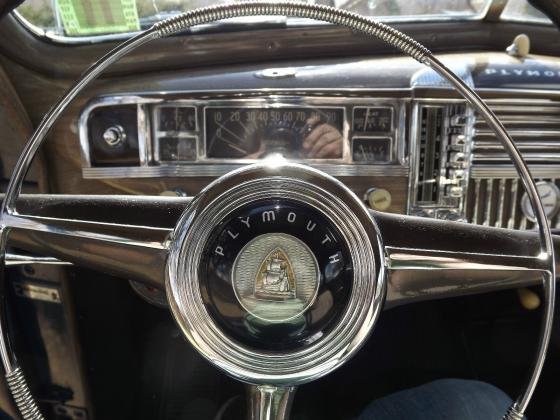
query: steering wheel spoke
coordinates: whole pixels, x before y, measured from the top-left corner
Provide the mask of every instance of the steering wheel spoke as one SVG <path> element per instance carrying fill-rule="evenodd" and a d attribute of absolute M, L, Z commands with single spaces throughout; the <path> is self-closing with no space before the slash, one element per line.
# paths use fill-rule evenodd
<path fill-rule="evenodd" d="M 248 385 L 248 397 L 249 401 L 248 408 L 249 412 L 247 417 L 253 420 L 281 420 L 289 418 L 290 413 L 296 389 L 296 387 L 291 386 L 287 387 L 263 385 Z"/>
<path fill-rule="evenodd" d="M 5 215 L 3 221 L 4 226 L 9 230 L 9 245 L 30 252 L 51 257 L 125 278 L 143 282 L 160 288 L 164 288 L 164 272 L 168 253 L 167 240 L 180 214 L 189 203 L 189 199 L 158 197 L 41 195 L 23 196 L 18 199 L 17 212 Z"/>
<path fill-rule="evenodd" d="M 539 243 L 539 238 L 536 232 L 523 232 L 456 222 L 375 212 L 374 215 L 384 240 L 386 264 L 388 271 L 388 286 L 386 308 L 415 301 L 435 299 L 540 284 L 545 273 L 549 270 L 550 262 L 545 255 L 534 255 Z M 554 237 L 555 248 L 560 250 L 560 238 Z"/>

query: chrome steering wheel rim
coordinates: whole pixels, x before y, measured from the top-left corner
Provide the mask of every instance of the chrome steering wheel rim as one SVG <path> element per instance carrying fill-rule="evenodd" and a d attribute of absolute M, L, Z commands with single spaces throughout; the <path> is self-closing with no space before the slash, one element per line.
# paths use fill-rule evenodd
<path fill-rule="evenodd" d="M 10 180 L 0 214 L 2 220 L 0 250 L 5 257 L 11 215 L 17 215 L 16 204 L 26 174 L 37 151 L 57 119 L 79 93 L 110 65 L 134 49 L 154 39 L 168 36 L 195 25 L 233 17 L 253 15 L 281 15 L 315 19 L 341 25 L 381 39 L 434 70 L 447 81 L 481 114 L 500 140 L 509 155 L 526 190 L 535 216 L 540 244 L 538 257 L 544 269 L 545 308 L 540 340 L 534 367 L 524 391 L 507 413 L 506 418 L 521 419 L 534 391 L 543 366 L 551 333 L 554 307 L 555 281 L 555 261 L 553 240 L 544 209 L 539 197 L 535 182 L 518 149 L 502 124 L 479 96 L 450 70 L 431 54 L 428 49 L 407 36 L 388 26 L 353 13 L 326 6 L 297 3 L 273 3 L 258 1 L 207 7 L 185 13 L 158 23 L 112 50 L 86 71 L 81 78 L 53 107 L 39 125 L 23 151 Z M 0 336 L 0 357 L 5 370 L 8 383 L 18 407 L 24 418 L 42 418 L 25 382 L 23 375 L 9 344 L 5 322 L 1 322 Z"/>

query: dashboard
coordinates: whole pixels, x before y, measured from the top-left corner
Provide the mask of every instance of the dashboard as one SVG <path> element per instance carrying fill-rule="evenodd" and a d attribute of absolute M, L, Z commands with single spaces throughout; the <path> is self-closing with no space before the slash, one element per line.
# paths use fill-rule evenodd
<path fill-rule="evenodd" d="M 135 185 L 135 193 L 154 193 L 153 184 L 163 185 L 157 193 L 194 194 L 213 179 L 245 164 L 278 156 L 311 165 L 341 179 L 374 209 L 509 228 L 531 229 L 534 219 L 524 191 L 508 158 L 484 121 L 460 98 L 433 73 L 409 59 L 399 57 L 326 62 L 286 67 L 253 66 L 231 69 L 223 73 L 182 75 L 178 72 L 162 75 L 155 81 L 140 80 L 124 83 L 112 91 L 107 88 L 100 90 L 76 109 L 80 116 L 71 120 L 77 127 L 82 179 L 121 186 Z M 442 57 L 466 82 L 476 87 L 513 136 L 537 179 L 546 210 L 553 228 L 560 228 L 560 98 L 553 88 L 560 85 L 560 62 L 557 58 L 539 57 L 522 60 L 500 53 L 471 53 L 460 55 L 449 55 Z M 200 90 L 206 84 L 212 89 Z"/>
<path fill-rule="evenodd" d="M 177 95 L 104 97 L 92 102 L 82 113 L 80 125 L 81 144 L 84 157 L 84 177 L 110 176 L 118 171 L 128 176 L 161 175 L 171 173 L 220 175 L 226 172 L 231 164 L 245 164 L 278 155 L 290 160 L 318 165 L 330 172 L 341 175 L 356 172 L 355 164 L 363 167 L 383 165 L 390 171 L 392 166 L 404 163 L 404 123 L 406 102 L 388 98 L 354 98 L 272 95 L 243 99 L 197 100 L 174 99 Z"/>

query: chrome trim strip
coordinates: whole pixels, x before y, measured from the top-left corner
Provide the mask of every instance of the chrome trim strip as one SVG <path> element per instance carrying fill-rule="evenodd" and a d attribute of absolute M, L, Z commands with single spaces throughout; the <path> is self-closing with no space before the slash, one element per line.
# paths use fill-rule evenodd
<path fill-rule="evenodd" d="M 501 178 L 498 182 L 499 182 L 498 189 L 498 195 L 497 216 L 494 225 L 496 227 L 502 227 L 505 207 L 505 195 L 506 179 Z"/>
<path fill-rule="evenodd" d="M 508 221 L 508 228 L 514 230 L 518 212 L 518 198 L 519 180 L 516 178 L 511 180 L 511 204 L 512 202 L 511 209 L 511 213 L 510 218 Z"/>
<path fill-rule="evenodd" d="M 526 161 L 531 165 L 531 163 L 540 162 L 546 161 L 556 163 L 556 164 L 560 163 L 560 154 L 542 153 L 536 153 L 524 152 L 524 147 L 519 146 L 518 148 L 523 154 Z M 509 160 L 506 154 L 492 154 L 474 153 L 473 156 L 474 165 L 479 165 L 480 160 L 487 162 L 491 162 L 495 165 L 508 164 Z"/>
<path fill-rule="evenodd" d="M 487 181 L 486 186 L 486 196 L 485 200 L 487 204 L 485 208 L 485 212 L 483 221 L 483 225 L 486 226 L 490 226 L 490 222 L 491 216 L 493 212 L 493 203 L 494 205 L 493 196 L 493 187 L 494 181 L 495 180 L 491 179 Z"/>
<path fill-rule="evenodd" d="M 13 253 L 7 253 L 5 256 L 5 262 L 6 266 L 16 266 L 32 264 L 37 264 L 60 265 L 73 265 L 72 263 L 60 260 L 55 258 L 29 255 L 25 255 Z"/>
<path fill-rule="evenodd" d="M 446 251 L 430 249 L 415 249 L 386 246 L 387 264 L 389 270 L 475 270 L 524 271 L 545 271 L 543 261 L 540 257 L 522 256 L 506 256 L 498 254 L 490 254 Z"/>
<path fill-rule="evenodd" d="M 531 138 L 534 137 L 538 137 L 540 138 L 545 137 L 560 138 L 560 130 L 542 130 L 544 129 L 537 130 L 513 128 L 509 128 L 509 132 L 510 132 L 512 136 L 519 136 Z M 476 129 L 476 136 L 486 136 L 496 138 L 495 134 L 490 131 L 492 130 L 482 129 Z M 499 140 L 481 140 L 486 142 L 490 142 L 494 144 L 499 144 Z M 556 123 L 560 126 L 560 116 L 557 120 L 553 121 L 548 121 L 548 123 Z M 531 124 L 524 121 L 515 121 L 516 124 Z M 543 122 L 536 120 L 532 123 L 536 125 L 541 125 Z M 504 124 L 507 128 L 508 121 L 504 121 Z M 511 123 L 513 122 L 509 121 Z"/>
<path fill-rule="evenodd" d="M 72 220 L 49 217 L 40 217 L 29 215 L 18 215 L 8 214 L 3 217 L 4 227 L 11 229 L 22 229 L 71 236 L 75 238 L 86 238 L 105 242 L 149 248 L 163 250 L 167 249 L 166 244 L 158 241 L 140 241 L 125 237 L 101 233 L 102 230 L 113 230 L 121 228 L 124 230 L 134 230 L 137 234 L 143 231 L 147 232 L 147 234 L 158 233 L 163 237 L 171 233 L 171 229 L 152 227 L 123 225 L 110 223 L 94 222 L 83 220 Z M 84 227 L 79 230 L 75 229 L 71 229 L 63 227 L 66 224 L 78 224 Z M 44 222 L 52 222 L 52 224 L 48 224 Z"/>
<path fill-rule="evenodd" d="M 518 178 L 516 170 L 508 164 L 501 167 L 494 165 L 483 165 L 479 164 L 472 166 L 470 176 L 473 178 Z M 529 165 L 531 172 L 534 178 L 552 178 L 557 177 L 560 172 L 560 165 Z"/>
<path fill-rule="evenodd" d="M 472 222 L 476 224 L 478 224 L 480 208 L 480 204 L 481 200 L 480 201 L 482 183 L 481 185 L 481 179 L 474 179 L 475 186 L 474 189 L 474 199 L 473 218 Z"/>
<path fill-rule="evenodd" d="M 90 179 L 121 178 L 141 178 L 164 177 L 203 177 L 207 176 L 211 177 L 223 175 L 233 170 L 238 169 L 247 164 L 216 164 L 169 165 L 134 167 L 125 167 L 95 168 L 87 167 L 82 169 L 83 177 Z M 409 168 L 405 166 L 395 165 L 391 165 L 335 164 L 311 164 L 310 166 L 323 171 L 333 176 L 341 177 L 346 176 L 369 176 L 374 177 L 383 176 L 406 177 L 409 173 Z"/>

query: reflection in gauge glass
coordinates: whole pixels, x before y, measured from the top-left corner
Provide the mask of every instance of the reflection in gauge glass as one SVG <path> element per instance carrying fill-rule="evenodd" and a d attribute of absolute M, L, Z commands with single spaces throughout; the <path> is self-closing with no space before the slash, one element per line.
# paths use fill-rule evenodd
<path fill-rule="evenodd" d="M 162 106 L 158 108 L 158 130 L 163 132 L 170 131 L 178 131 L 182 132 L 187 131 L 192 131 L 196 130 L 196 107 Z"/>
<path fill-rule="evenodd" d="M 352 151 L 353 161 L 358 162 L 372 162 L 379 163 L 391 161 L 391 138 L 377 138 L 355 137 L 352 141 Z"/>
<path fill-rule="evenodd" d="M 357 133 L 382 133 L 390 132 L 392 128 L 393 114 L 393 108 L 389 107 L 355 107 L 353 111 L 353 131 Z"/>
<path fill-rule="evenodd" d="M 156 158 L 157 162 L 171 162 L 192 161 L 196 160 L 197 154 L 196 137 L 170 137 L 162 137 L 158 138 Z"/>
<path fill-rule="evenodd" d="M 209 107 L 205 109 L 206 151 L 208 158 L 237 158 L 258 159 L 273 154 L 279 154 L 287 158 L 298 159 L 341 159 L 343 154 L 343 142 L 344 108 L 307 108 L 303 107 L 277 108 L 255 108 Z"/>

